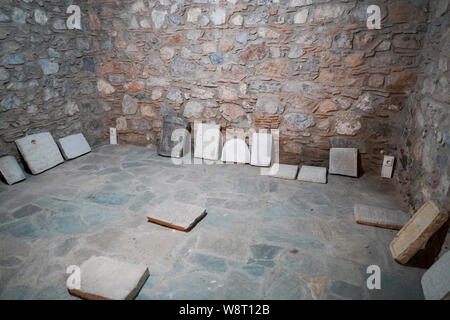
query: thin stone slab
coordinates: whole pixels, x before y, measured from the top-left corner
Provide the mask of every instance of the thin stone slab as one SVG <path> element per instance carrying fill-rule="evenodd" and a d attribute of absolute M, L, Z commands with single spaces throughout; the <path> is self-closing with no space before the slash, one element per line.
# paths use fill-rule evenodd
<path fill-rule="evenodd" d="M 137 296 L 149 276 L 149 271 L 147 266 L 134 264 L 121 261 L 107 257 L 101 256 L 95 256 L 90 258 L 81 265 L 81 284 L 79 289 L 69 289 L 69 293 L 74 296 L 84 299 L 93 300 L 132 300 Z"/>
<path fill-rule="evenodd" d="M 354 148 L 330 148 L 329 171 L 330 174 L 336 174 L 354 177 L 358 177 L 358 149 Z"/>
<path fill-rule="evenodd" d="M 190 146 L 190 138 L 188 130 L 189 126 L 189 122 L 182 118 L 177 116 L 171 115 L 165 115 L 163 118 L 163 125 L 160 140 L 158 147 L 158 154 L 162 156 L 173 157 L 178 158 L 182 157 L 187 154 Z"/>
<path fill-rule="evenodd" d="M 250 164 L 254 166 L 259 166 L 266 167 L 270 166 L 271 162 L 272 148 L 272 134 L 268 133 L 253 133 L 252 138 L 251 155 L 251 159 Z"/>
<path fill-rule="evenodd" d="M 220 125 L 214 124 L 199 123 L 196 128 L 196 134 L 194 154 L 194 158 L 200 158 L 208 160 L 219 160 L 221 154 L 222 140 L 222 136 L 220 130 Z"/>
<path fill-rule="evenodd" d="M 435 232 L 448 220 L 448 214 L 440 210 L 434 202 L 430 200 L 422 206 L 404 227 L 399 231 L 390 244 L 390 250 L 394 259 L 400 263 L 405 264 L 416 254 Z"/>
<path fill-rule="evenodd" d="M 323 167 L 308 166 L 304 165 L 301 168 L 297 178 L 297 180 L 309 182 L 312 182 L 326 184 L 327 182 L 327 169 Z"/>
<path fill-rule="evenodd" d="M 0 159 L 0 172 L 1 174 L 9 185 L 19 182 L 25 179 L 26 178 L 24 173 L 22 169 L 15 158 L 16 157 L 10 156 L 5 156 L 1 158 Z"/>
<path fill-rule="evenodd" d="M 250 152 L 248 147 L 244 140 L 240 139 L 229 139 L 225 144 L 222 151 L 222 155 L 221 159 L 223 162 L 227 162 L 245 164 L 250 163 Z"/>
<path fill-rule="evenodd" d="M 295 165 L 281 164 L 276 163 L 271 166 L 268 173 L 269 176 L 272 176 L 277 178 L 291 180 L 295 180 L 297 176 L 298 170 L 298 166 Z"/>
<path fill-rule="evenodd" d="M 448 251 L 426 271 L 422 277 L 421 282 L 424 295 L 426 300 L 450 300 L 450 251 Z"/>
<path fill-rule="evenodd" d="M 58 140 L 58 143 L 61 149 L 63 155 L 66 160 L 73 159 L 85 154 L 91 152 L 91 148 L 89 144 L 82 133 L 75 134 L 65 137 Z"/>
<path fill-rule="evenodd" d="M 26 136 L 15 141 L 15 142 L 20 152 L 24 158 L 30 170 L 34 174 L 38 174 L 56 166 L 64 161 L 59 149 L 53 138 L 49 132 L 44 132 Z"/>
<path fill-rule="evenodd" d="M 378 207 L 371 206 L 360 204 L 354 204 L 354 213 L 355 221 L 359 224 L 384 228 L 396 230 L 400 230 L 409 220 L 411 217 L 406 213 L 400 210 L 395 210 Z"/>
<path fill-rule="evenodd" d="M 196 224 L 206 216 L 206 210 L 200 207 L 188 204 L 177 202 L 166 202 L 151 208 L 151 212 L 148 214 L 148 221 L 154 223 L 162 225 L 171 228 L 182 231 L 188 231 L 192 229 Z"/>

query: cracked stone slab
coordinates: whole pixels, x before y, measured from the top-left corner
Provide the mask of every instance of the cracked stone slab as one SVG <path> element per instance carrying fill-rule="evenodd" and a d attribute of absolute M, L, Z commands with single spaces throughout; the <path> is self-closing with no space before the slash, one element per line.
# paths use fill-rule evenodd
<path fill-rule="evenodd" d="M 303 165 L 300 170 L 297 180 L 309 182 L 312 182 L 326 184 L 327 182 L 327 169 L 323 167 L 307 166 Z"/>
<path fill-rule="evenodd" d="M 330 174 L 336 174 L 354 177 L 358 177 L 358 149 L 354 148 L 330 148 L 329 171 Z"/>
<path fill-rule="evenodd" d="M 268 175 L 274 177 L 282 179 L 292 180 L 296 179 L 298 170 L 298 166 L 296 165 L 280 164 L 273 164 L 270 168 L 268 172 Z"/>
<path fill-rule="evenodd" d="M 80 276 L 81 282 L 79 289 L 68 289 L 69 293 L 74 296 L 84 299 L 93 300 L 132 300 L 137 296 L 150 274 L 147 266 L 129 263 L 103 256 L 94 256 L 83 262 L 80 268 L 81 270 Z"/>
<path fill-rule="evenodd" d="M 396 230 L 400 230 L 410 219 L 410 215 L 400 210 L 395 210 L 378 207 L 371 206 L 360 204 L 354 204 L 354 213 L 355 221 L 359 224 L 384 228 Z"/>
<path fill-rule="evenodd" d="M 14 156 L 6 156 L 1 158 L 0 159 L 0 172 L 1 174 L 9 185 L 19 182 L 25 179 L 26 178 L 24 173 Z"/>
<path fill-rule="evenodd" d="M 73 159 L 85 154 L 91 152 L 91 149 L 87 141 L 82 133 L 75 134 L 65 137 L 58 140 L 63 155 L 66 160 Z"/>
<path fill-rule="evenodd" d="M 430 200 L 423 205 L 414 215 L 404 227 L 399 231 L 390 244 L 390 250 L 393 257 L 397 262 L 404 264 L 408 262 L 422 247 L 429 239 L 448 219 L 448 214 L 438 208 L 434 201 Z"/>
<path fill-rule="evenodd" d="M 450 300 L 450 251 L 448 251 L 425 272 L 421 280 L 424 295 L 426 300 Z"/>
<path fill-rule="evenodd" d="M 58 165 L 64 161 L 59 149 L 50 133 L 48 132 L 43 132 L 24 137 L 15 141 L 16 144 L 20 152 L 24 158 L 32 174 L 38 174 L 43 172 Z"/>
<path fill-rule="evenodd" d="M 178 230 L 187 232 L 191 230 L 197 223 L 205 217 L 207 213 L 205 209 L 200 207 L 188 204 L 177 202 L 166 202 L 153 207 L 152 207 L 147 217 L 148 221 L 154 223 Z"/>

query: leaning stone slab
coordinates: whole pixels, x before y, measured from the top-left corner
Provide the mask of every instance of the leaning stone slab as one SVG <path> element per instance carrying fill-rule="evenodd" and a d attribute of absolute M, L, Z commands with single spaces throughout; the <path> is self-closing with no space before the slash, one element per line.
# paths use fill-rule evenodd
<path fill-rule="evenodd" d="M 38 174 L 51 168 L 56 166 L 64 161 L 59 149 L 50 133 L 48 132 L 42 132 L 44 133 L 33 134 L 17 140 L 15 142 L 20 152 L 24 158 L 30 170 L 34 174 Z"/>
<path fill-rule="evenodd" d="M 14 156 L 5 156 L 1 158 L 0 159 L 0 172 L 1 174 L 9 185 L 16 183 L 25 179 L 25 175 L 20 166 L 17 162 Z"/>
<path fill-rule="evenodd" d="M 250 163 L 250 152 L 248 147 L 245 141 L 241 139 L 229 139 L 225 144 L 222 151 L 221 161 L 231 163 L 236 163 L 245 164 Z"/>
<path fill-rule="evenodd" d="M 66 160 L 73 159 L 85 154 L 91 152 L 91 149 L 83 134 L 79 133 L 62 138 L 57 141 L 61 149 L 63 155 Z"/>
<path fill-rule="evenodd" d="M 396 230 L 400 230 L 409 220 L 411 217 L 406 213 L 400 210 L 395 210 L 378 207 L 371 206 L 360 204 L 354 204 L 354 213 L 355 221 L 359 224 L 384 228 Z"/>
<path fill-rule="evenodd" d="M 301 167 L 297 180 L 309 182 L 321 183 L 326 184 L 327 182 L 327 169 L 323 167 L 307 166 L 305 166 L 305 165 Z"/>
<path fill-rule="evenodd" d="M 354 177 L 358 177 L 358 149 L 354 148 L 330 148 L 329 171 L 330 174 L 336 174 Z"/>
<path fill-rule="evenodd" d="M 283 179 L 292 180 L 296 179 L 298 170 L 298 166 L 297 165 L 293 165 L 281 164 L 276 163 L 271 166 L 268 175 L 274 177 Z"/>
<path fill-rule="evenodd" d="M 421 282 L 424 295 L 426 300 L 450 300 L 450 251 L 448 251 L 426 271 L 422 277 Z"/>
<path fill-rule="evenodd" d="M 448 213 L 440 211 L 436 204 L 432 201 L 427 201 L 417 212 L 403 228 L 399 231 L 390 244 L 390 250 L 394 259 L 400 263 L 405 264 L 415 255 L 434 233 L 448 220 Z"/>
<path fill-rule="evenodd" d="M 162 204 L 155 206 L 151 208 L 151 212 L 148 213 L 148 221 L 154 223 L 162 225 L 171 228 L 182 231 L 189 231 L 202 219 L 206 216 L 206 210 L 200 207 L 188 204 L 176 202 L 167 202 Z"/>
<path fill-rule="evenodd" d="M 68 289 L 70 294 L 83 299 L 94 300 L 132 300 L 137 296 L 149 276 L 149 271 L 147 266 L 134 264 L 121 261 L 107 257 L 101 256 L 93 256 L 86 261 L 80 267 L 81 271 L 80 275 L 81 283 L 79 289 Z"/>
<path fill-rule="evenodd" d="M 195 146 L 194 153 L 194 158 L 202 158 L 208 160 L 219 160 L 221 154 L 222 142 L 222 136 L 220 130 L 220 125 L 215 124 L 199 123 L 196 128 Z"/>
<path fill-rule="evenodd" d="M 163 118 L 163 125 L 160 140 L 158 147 L 158 154 L 162 156 L 173 157 L 178 158 L 182 157 L 186 154 L 189 149 L 190 145 L 190 136 L 188 132 L 189 123 L 184 119 L 180 117 L 172 115 L 165 115 Z"/>

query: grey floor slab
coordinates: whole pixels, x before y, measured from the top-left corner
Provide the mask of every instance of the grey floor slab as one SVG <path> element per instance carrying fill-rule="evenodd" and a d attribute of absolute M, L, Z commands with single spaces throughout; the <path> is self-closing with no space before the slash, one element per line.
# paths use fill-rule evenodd
<path fill-rule="evenodd" d="M 354 209 L 354 216 L 357 223 L 371 226 L 375 226 L 390 229 L 399 230 L 410 220 L 411 216 L 407 213 L 403 211 L 399 210 L 395 210 L 379 207 L 371 206 L 360 204 L 355 204 Z"/>
<path fill-rule="evenodd" d="M 193 205 L 176 201 L 177 202 L 167 202 L 147 208 L 146 207 L 148 221 L 182 231 L 188 231 L 194 227 L 206 214 L 206 209 Z"/>
<path fill-rule="evenodd" d="M 56 166 L 64 161 L 59 149 L 49 131 L 26 136 L 15 141 L 16 144 L 21 154 L 25 160 L 29 168 L 33 174 L 38 174 Z"/>
<path fill-rule="evenodd" d="M 85 154 L 91 152 L 91 148 L 89 144 L 82 133 L 78 133 L 73 135 L 67 136 L 58 140 L 63 155 L 66 160 L 73 159 Z"/>
<path fill-rule="evenodd" d="M 327 180 L 327 169 L 323 167 L 308 166 L 303 165 L 301 168 L 297 178 L 297 180 L 308 182 L 310 182 L 326 184 Z"/>
<path fill-rule="evenodd" d="M 450 300 L 450 251 L 447 252 L 427 270 L 423 276 L 421 281 L 425 299 L 430 300 Z"/>

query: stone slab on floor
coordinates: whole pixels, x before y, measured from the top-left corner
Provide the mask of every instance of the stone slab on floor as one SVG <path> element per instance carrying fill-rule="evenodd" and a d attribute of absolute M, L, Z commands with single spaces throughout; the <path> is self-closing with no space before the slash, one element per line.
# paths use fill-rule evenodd
<path fill-rule="evenodd" d="M 450 300 L 450 251 L 448 251 L 427 270 L 424 274 L 421 280 L 424 295 L 426 300 Z"/>
<path fill-rule="evenodd" d="M 326 184 L 327 182 L 327 169 L 323 167 L 307 166 L 305 166 L 305 165 L 301 167 L 297 180 L 309 182 L 312 182 Z"/>
<path fill-rule="evenodd" d="M 93 300 L 132 300 L 137 296 L 149 276 L 148 266 L 129 263 L 102 256 L 94 256 L 85 261 L 81 266 L 81 282 L 80 289 L 69 289 L 69 293 L 74 296 L 84 299 Z"/>
<path fill-rule="evenodd" d="M 271 176 L 282 179 L 291 180 L 295 180 L 297 176 L 298 169 L 298 165 L 277 164 L 273 164 L 270 168 L 268 174 L 270 176 Z"/>
<path fill-rule="evenodd" d="M 217 161 L 220 157 L 222 149 L 222 136 L 220 130 L 220 125 L 212 123 L 199 123 L 195 129 L 195 138 L 194 157 L 208 160 L 212 160 Z"/>
<path fill-rule="evenodd" d="M 448 219 L 448 213 L 441 211 L 433 201 L 429 201 L 420 208 L 403 228 L 399 231 L 390 244 L 390 250 L 394 259 L 400 263 L 405 264 L 417 253 L 428 240 Z"/>
<path fill-rule="evenodd" d="M 250 152 L 248 147 L 244 140 L 240 139 L 229 139 L 225 144 L 222 151 L 222 155 L 221 160 L 224 162 L 236 163 L 245 164 L 250 163 Z"/>
<path fill-rule="evenodd" d="M 171 115 L 165 115 L 163 118 L 163 124 L 162 131 L 158 147 L 158 154 L 162 156 L 172 157 L 179 158 L 184 156 L 187 152 L 190 146 L 190 142 L 188 130 L 189 126 L 189 122 L 182 118 L 177 116 Z"/>
<path fill-rule="evenodd" d="M 354 148 L 330 148 L 329 171 L 330 174 L 336 174 L 354 177 L 358 177 L 358 149 Z"/>
<path fill-rule="evenodd" d="M 161 204 L 151 207 L 150 212 L 147 213 L 147 217 L 148 221 L 154 223 L 178 230 L 183 231 L 189 231 L 201 220 L 207 215 L 206 210 L 200 207 L 188 204 L 177 202 L 165 202 Z"/>
<path fill-rule="evenodd" d="M 395 210 L 378 207 L 371 206 L 360 204 L 354 204 L 354 213 L 355 221 L 360 224 L 396 230 L 400 230 L 409 220 L 411 217 L 406 213 L 400 210 Z"/>
<path fill-rule="evenodd" d="M 24 173 L 14 156 L 5 156 L 0 158 L 0 172 L 1 174 L 9 185 L 19 182 L 25 179 L 26 178 Z"/>
<path fill-rule="evenodd" d="M 48 132 L 36 133 L 38 134 L 29 135 L 15 141 L 16 144 L 20 152 L 24 158 L 30 170 L 34 174 L 38 174 L 56 166 L 64 161 L 59 149 L 50 133 Z"/>
<path fill-rule="evenodd" d="M 73 135 L 67 136 L 58 140 L 58 143 L 61 148 L 62 153 L 65 159 L 68 160 L 76 158 L 87 153 L 91 152 L 91 148 L 89 144 L 82 133 L 78 133 Z"/>
<path fill-rule="evenodd" d="M 251 159 L 250 164 L 254 166 L 259 166 L 266 167 L 270 166 L 271 162 L 272 148 L 272 135 L 269 133 L 253 133 L 252 138 L 251 155 Z"/>

